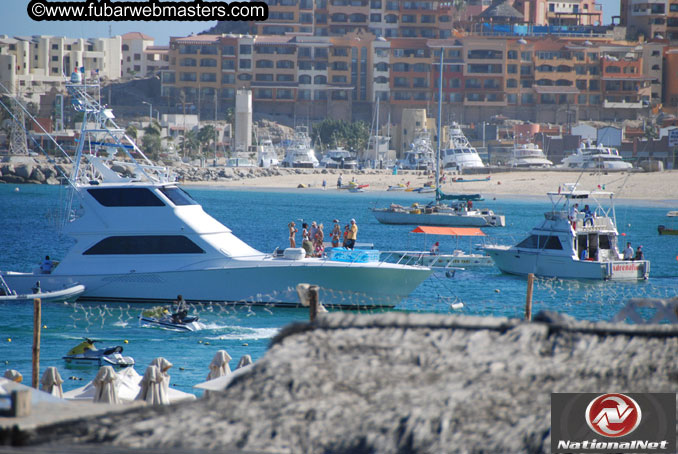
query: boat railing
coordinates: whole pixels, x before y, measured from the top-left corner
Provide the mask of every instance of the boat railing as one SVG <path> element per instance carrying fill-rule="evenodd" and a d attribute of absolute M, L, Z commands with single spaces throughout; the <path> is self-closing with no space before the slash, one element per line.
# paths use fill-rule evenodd
<path fill-rule="evenodd" d="M 605 216 L 601 216 L 588 218 L 584 218 L 581 213 L 576 220 L 575 226 L 575 230 L 580 231 L 590 231 L 603 229 L 608 230 L 614 230 L 614 224 L 611 218 Z M 588 221 L 590 219 L 592 223 Z"/>

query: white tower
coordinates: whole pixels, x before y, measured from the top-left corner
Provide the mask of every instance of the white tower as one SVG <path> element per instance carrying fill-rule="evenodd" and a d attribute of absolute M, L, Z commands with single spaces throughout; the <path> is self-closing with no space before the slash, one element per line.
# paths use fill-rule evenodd
<path fill-rule="evenodd" d="M 252 92 L 248 89 L 238 89 L 236 94 L 235 127 L 235 151 L 239 153 L 242 152 L 247 152 L 252 144 Z"/>

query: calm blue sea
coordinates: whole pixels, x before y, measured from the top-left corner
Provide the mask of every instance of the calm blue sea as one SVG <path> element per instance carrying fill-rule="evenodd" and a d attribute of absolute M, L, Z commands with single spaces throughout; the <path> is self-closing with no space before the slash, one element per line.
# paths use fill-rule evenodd
<path fill-rule="evenodd" d="M 307 311 L 300 309 L 282 309 L 262 307 L 198 306 L 198 313 L 209 329 L 191 333 L 180 333 L 138 326 L 137 318 L 144 306 L 88 304 L 43 304 L 41 358 L 41 371 L 48 366 L 57 366 L 68 390 L 80 386 L 95 376 L 96 369 L 66 367 L 61 357 L 85 336 L 103 341 L 101 345 L 124 345 L 125 353 L 135 357 L 140 374 L 154 357 L 163 356 L 173 363 L 171 384 L 182 391 L 193 392 L 192 386 L 204 380 L 212 357 L 217 350 L 226 349 L 232 357 L 231 368 L 243 354 L 250 354 L 255 360 L 263 355 L 272 336 L 286 323 L 307 320 Z M 428 248 L 434 239 L 408 233 L 414 227 L 380 225 L 368 209 L 394 202 L 406 205 L 430 201 L 424 195 L 396 193 L 345 193 L 299 190 L 281 191 L 187 188 L 188 192 L 213 216 L 232 229 L 237 236 L 264 252 L 287 246 L 287 225 L 290 220 L 323 222 L 328 233 L 335 217 L 343 223 L 354 217 L 359 225 L 359 241 L 373 243 L 376 249 L 388 250 Z M 608 320 L 632 297 L 672 297 L 678 295 L 678 237 L 658 236 L 656 226 L 665 221 L 666 211 L 678 208 L 676 203 L 617 201 L 618 230 L 635 246 L 642 244 L 647 258 L 651 260 L 651 279 L 645 282 L 628 283 L 537 280 L 534 297 L 534 312 L 544 309 L 560 311 L 585 320 Z M 0 270 L 29 271 L 47 254 L 59 260 L 72 242 L 57 233 L 54 213 L 63 195 L 63 189 L 51 186 L 21 185 L 0 185 Z M 526 281 L 522 278 L 501 274 L 495 267 L 475 270 L 458 271 L 452 278 L 438 272 L 419 287 L 409 299 L 398 306 L 396 310 L 522 317 L 524 309 Z M 33 314 L 32 305 L 0 304 L 0 373 L 9 368 L 18 369 L 30 383 Z M 489 199 L 475 206 L 487 206 L 506 215 L 507 228 L 485 230 L 491 240 L 508 243 L 520 240 L 551 206 L 545 197 Z M 453 240 L 442 239 L 441 250 L 454 248 Z M 466 249 L 478 241 L 460 240 L 459 246 Z"/>

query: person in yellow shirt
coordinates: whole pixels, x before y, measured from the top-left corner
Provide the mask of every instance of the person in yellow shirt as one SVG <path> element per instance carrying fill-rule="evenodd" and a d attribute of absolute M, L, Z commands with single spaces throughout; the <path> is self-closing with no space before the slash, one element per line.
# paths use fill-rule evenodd
<path fill-rule="evenodd" d="M 347 243 L 346 247 L 349 249 L 353 250 L 354 248 L 357 237 L 358 227 L 356 223 L 355 219 L 351 219 L 350 222 L 350 226 L 348 234 Z"/>

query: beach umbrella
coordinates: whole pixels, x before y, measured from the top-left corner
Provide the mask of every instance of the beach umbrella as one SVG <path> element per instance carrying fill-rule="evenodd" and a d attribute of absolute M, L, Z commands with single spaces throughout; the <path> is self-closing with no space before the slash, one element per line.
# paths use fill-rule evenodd
<path fill-rule="evenodd" d="M 23 377 L 21 373 L 16 370 L 11 369 L 7 369 L 4 374 L 4 378 L 6 378 L 12 381 L 17 383 L 21 383 L 23 381 Z"/>
<path fill-rule="evenodd" d="M 224 350 L 219 350 L 215 355 L 212 360 L 209 366 L 210 371 L 207 377 L 207 381 L 213 380 L 220 377 L 223 377 L 231 373 L 230 366 L 229 368 L 228 362 L 232 359 L 228 353 Z M 205 390 L 203 397 L 208 397 L 210 394 L 209 390 Z"/>
<path fill-rule="evenodd" d="M 253 363 L 252 359 L 250 355 L 246 354 L 241 357 L 236 368 L 236 369 L 240 369 L 247 366 L 251 365 Z"/>
<path fill-rule="evenodd" d="M 41 381 L 41 390 L 42 390 L 54 396 L 61 398 L 63 397 L 63 392 L 62 387 L 63 381 L 59 374 L 57 368 L 52 366 L 47 368 L 43 374 Z"/>
<path fill-rule="evenodd" d="M 93 399 L 94 402 L 108 403 L 113 404 L 118 404 L 122 403 L 118 395 L 116 384 L 118 378 L 112 366 L 102 366 L 99 370 L 97 375 L 93 381 L 95 392 Z"/>
<path fill-rule="evenodd" d="M 228 364 L 231 359 L 230 355 L 224 350 L 220 350 L 216 352 L 209 366 L 210 371 L 207 377 L 207 380 L 211 380 L 228 374 L 231 372 L 230 368 Z"/>
<path fill-rule="evenodd" d="M 166 389 L 166 379 L 160 368 L 154 365 L 150 365 L 146 370 L 140 384 L 141 388 L 138 395 L 136 396 L 136 400 L 141 400 L 153 405 L 166 405 L 170 403 Z"/>

